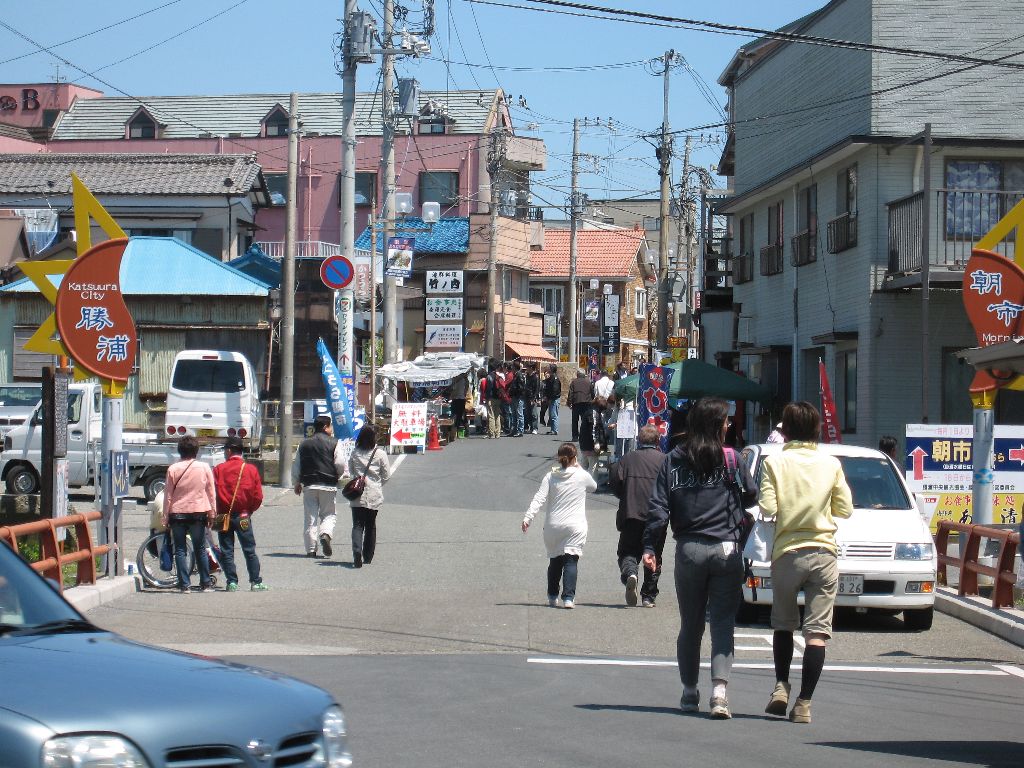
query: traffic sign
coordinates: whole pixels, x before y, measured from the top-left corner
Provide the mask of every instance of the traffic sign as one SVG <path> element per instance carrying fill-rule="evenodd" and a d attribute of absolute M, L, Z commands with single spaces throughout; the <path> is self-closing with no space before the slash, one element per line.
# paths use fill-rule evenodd
<path fill-rule="evenodd" d="M 354 268 L 352 262 L 344 256 L 336 255 L 325 258 L 321 265 L 320 276 L 326 287 L 336 290 L 342 289 L 349 285 L 354 276 Z"/>

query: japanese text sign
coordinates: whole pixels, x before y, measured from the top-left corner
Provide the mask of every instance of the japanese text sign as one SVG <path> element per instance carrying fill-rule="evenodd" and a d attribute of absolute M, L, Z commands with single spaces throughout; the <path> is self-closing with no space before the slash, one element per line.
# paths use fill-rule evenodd
<path fill-rule="evenodd" d="M 426 293 L 430 294 L 435 293 L 463 293 L 463 270 L 439 270 L 441 271 L 428 270 L 426 274 Z"/>
<path fill-rule="evenodd" d="M 1010 340 L 1021 335 L 1021 326 L 1024 321 L 1024 273 L 1013 261 L 990 251 L 975 249 L 964 270 L 962 294 L 965 310 L 977 336 L 979 346 L 986 346 Z M 978 371 L 969 388 L 972 393 L 992 390 L 1007 384 L 1016 377 L 1010 374 L 994 377 L 987 371 Z"/>
<path fill-rule="evenodd" d="M 425 317 L 428 322 L 433 321 L 459 321 L 463 319 L 463 298 L 431 298 L 429 297 L 425 299 Z"/>
<path fill-rule="evenodd" d="M 440 348 L 449 349 L 461 349 L 463 328 L 461 324 L 445 325 L 433 325 L 427 324 L 426 329 L 424 347 L 428 349 Z"/>
<path fill-rule="evenodd" d="M 406 278 L 411 276 L 414 250 L 415 238 L 407 237 L 396 237 L 388 239 L 385 271 L 387 276 Z"/>
<path fill-rule="evenodd" d="M 637 413 L 639 426 L 652 425 L 658 429 L 661 437 L 661 451 L 668 452 L 669 425 L 670 417 L 668 403 L 668 395 L 672 377 L 675 373 L 674 369 L 650 364 L 641 364 L 639 372 L 639 384 L 637 392 Z"/>
<path fill-rule="evenodd" d="M 421 446 L 425 445 L 427 410 L 427 403 L 395 403 L 392 409 L 392 416 L 390 438 L 390 444 L 394 446 Z"/>
<path fill-rule="evenodd" d="M 334 436 L 339 439 L 348 439 L 354 437 L 352 430 L 352 415 L 350 401 L 344 379 L 339 372 L 331 355 L 322 339 L 318 339 L 317 346 L 317 352 L 321 362 L 321 371 L 325 386 L 327 407 L 332 418 L 334 430 Z"/>

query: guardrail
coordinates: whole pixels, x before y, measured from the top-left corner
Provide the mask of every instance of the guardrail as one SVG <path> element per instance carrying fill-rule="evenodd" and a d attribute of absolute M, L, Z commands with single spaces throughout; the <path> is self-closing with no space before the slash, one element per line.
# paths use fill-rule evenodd
<path fill-rule="evenodd" d="M 992 603 L 993 608 L 1012 607 L 1014 603 L 1013 592 L 1016 576 L 1014 570 L 1015 555 L 1020 543 L 1020 534 L 1011 530 L 975 525 L 968 525 L 945 521 L 939 521 L 935 538 L 938 568 L 937 578 L 940 584 L 946 585 L 946 568 L 953 565 L 959 569 L 958 595 L 978 595 L 978 575 L 984 575 L 993 578 Z M 983 539 L 991 539 L 999 542 L 999 549 L 994 566 L 978 564 L 980 544 Z M 960 535 L 960 554 L 956 557 L 947 554 L 949 538 L 952 531 Z"/>
<path fill-rule="evenodd" d="M 31 564 L 34 570 L 54 580 L 63 592 L 63 579 L 62 566 L 77 563 L 76 584 L 95 584 L 97 579 L 96 557 L 110 552 L 112 548 L 107 545 L 93 545 L 89 523 L 102 518 L 99 510 L 85 513 L 15 525 L 0 527 L 0 539 L 17 552 L 19 537 L 40 533 L 42 559 Z M 61 552 L 58 545 L 57 528 L 75 526 L 77 549 L 71 552 Z"/>

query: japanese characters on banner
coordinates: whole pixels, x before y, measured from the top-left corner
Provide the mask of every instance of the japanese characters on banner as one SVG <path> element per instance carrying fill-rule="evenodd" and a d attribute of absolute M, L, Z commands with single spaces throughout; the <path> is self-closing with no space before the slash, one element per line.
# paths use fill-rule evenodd
<path fill-rule="evenodd" d="M 356 297 L 359 302 L 365 303 L 370 300 L 373 283 L 371 272 L 371 259 L 368 257 L 356 257 L 352 260 L 355 268 L 354 287 Z"/>
<path fill-rule="evenodd" d="M 461 350 L 462 344 L 462 325 L 434 325 L 428 324 L 426 327 L 425 342 L 424 346 L 428 349 L 436 349 Z"/>
<path fill-rule="evenodd" d="M 394 237 L 388 239 L 385 263 L 385 274 L 390 277 L 409 278 L 412 273 L 412 269 L 415 239 L 411 237 Z"/>
<path fill-rule="evenodd" d="M 660 447 L 663 452 L 668 452 L 668 436 L 670 418 L 668 394 L 674 369 L 650 364 L 641 364 L 639 371 L 639 384 L 637 392 L 637 423 L 639 427 L 650 425 L 656 426 L 661 437 Z"/>
<path fill-rule="evenodd" d="M 446 298 L 433 298 L 429 297 L 425 299 L 425 312 L 427 321 L 459 321 L 463 320 L 463 299 L 450 297 Z"/>
<path fill-rule="evenodd" d="M 823 443 L 842 443 L 836 412 L 836 408 L 826 370 L 823 362 L 819 357 L 819 380 L 822 422 L 821 426 Z"/>
<path fill-rule="evenodd" d="M 906 426 L 906 453 L 904 461 L 906 480 L 911 490 L 922 496 L 926 513 L 933 534 L 940 519 L 968 525 L 972 520 L 973 425 L 947 425 L 911 424 Z M 994 425 L 994 469 L 991 487 L 993 492 L 993 523 L 1000 525 L 1019 525 L 1024 505 L 1024 425 Z"/>
<path fill-rule="evenodd" d="M 597 381 L 600 375 L 599 354 L 599 348 L 587 345 L 587 366 L 590 380 L 593 382 Z"/>
<path fill-rule="evenodd" d="M 428 270 L 426 273 L 426 293 L 436 293 L 463 294 L 463 270 Z"/>
<path fill-rule="evenodd" d="M 962 296 L 966 313 L 976 333 L 979 346 L 986 346 L 1010 340 L 1021 335 L 1024 322 L 1024 272 L 1013 261 L 990 251 L 974 249 L 964 271 Z M 1011 375 L 995 378 L 987 371 L 978 371 L 969 388 L 971 392 L 991 391 L 1006 385 L 1019 377 Z"/>
<path fill-rule="evenodd" d="M 427 403 L 393 403 L 390 439 L 390 446 L 424 446 L 427 427 Z"/>
<path fill-rule="evenodd" d="M 602 351 L 606 354 L 618 354 L 620 343 L 620 330 L 619 326 L 620 306 L 620 297 L 616 294 L 609 294 L 604 297 L 603 320 L 601 338 Z"/>
<path fill-rule="evenodd" d="M 325 384 L 327 405 L 334 427 L 334 436 L 339 439 L 350 439 L 354 436 L 352 432 L 352 413 L 344 382 L 327 347 L 322 339 L 318 339 L 317 346 L 317 352 L 321 362 L 321 372 Z"/>
<path fill-rule="evenodd" d="M 461 351 L 463 347 L 464 331 L 464 274 L 462 270 L 427 270 L 425 278 L 425 294 L 424 313 L 425 327 L 424 350 L 450 350 Z"/>

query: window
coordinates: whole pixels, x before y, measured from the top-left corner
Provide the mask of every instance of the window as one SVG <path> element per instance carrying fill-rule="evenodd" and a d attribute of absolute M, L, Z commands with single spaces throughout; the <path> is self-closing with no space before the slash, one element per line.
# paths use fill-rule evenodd
<path fill-rule="evenodd" d="M 143 114 L 139 114 L 130 121 L 128 127 L 128 135 L 129 139 L 149 139 L 156 138 L 156 125 L 154 121 Z"/>
<path fill-rule="evenodd" d="M 857 428 L 857 348 L 836 352 L 836 385 L 835 389 L 836 401 L 841 430 L 845 433 L 855 433 Z"/>
<path fill-rule="evenodd" d="M 278 109 L 268 116 L 264 122 L 264 135 L 268 137 L 280 137 L 287 136 L 288 131 L 289 117 L 283 110 Z"/>
<path fill-rule="evenodd" d="M 502 284 L 502 295 L 505 301 L 514 299 L 526 303 L 530 302 L 530 290 L 528 277 L 524 272 L 511 268 L 505 268 L 503 271 Z"/>
<path fill-rule="evenodd" d="M 559 314 L 563 312 L 563 286 L 532 286 L 530 292 L 531 298 L 531 302 L 537 304 L 541 305 L 545 314 Z"/>
<path fill-rule="evenodd" d="M 783 241 L 784 229 L 784 206 L 782 200 L 776 204 L 769 206 L 768 211 L 767 233 L 769 246 L 777 245 L 781 245 Z"/>
<path fill-rule="evenodd" d="M 829 253 L 839 253 L 857 245 L 857 203 L 858 173 L 857 164 L 842 169 L 837 175 L 836 184 L 836 217 L 827 224 L 827 243 Z"/>
<path fill-rule="evenodd" d="M 750 282 L 753 278 L 754 227 L 754 214 L 752 213 L 740 218 L 739 225 L 738 253 L 734 265 L 734 283 L 739 284 Z"/>
<path fill-rule="evenodd" d="M 638 320 L 645 320 L 647 317 L 647 293 L 646 289 L 640 288 L 634 288 L 634 318 Z"/>
<path fill-rule="evenodd" d="M 355 182 L 355 205 L 360 206 L 368 206 L 373 204 L 376 199 L 376 182 L 377 174 L 373 172 L 357 172 Z"/>
<path fill-rule="evenodd" d="M 178 390 L 193 392 L 236 393 L 245 390 L 245 379 L 242 363 L 235 361 L 213 360 L 186 360 L 178 360 L 174 368 L 171 387 Z"/>
<path fill-rule="evenodd" d="M 419 121 L 419 134 L 446 134 L 446 122 L 444 118 L 437 117 Z"/>
<path fill-rule="evenodd" d="M 857 210 L 858 172 L 857 165 L 855 164 L 840 171 L 837 176 L 836 215 L 847 213 L 856 216 Z"/>
<path fill-rule="evenodd" d="M 284 206 L 287 202 L 287 173 L 277 173 L 265 172 L 264 174 L 272 206 Z"/>
<path fill-rule="evenodd" d="M 649 217 L 645 216 L 643 219 L 643 229 L 647 231 L 660 231 L 660 217 Z"/>
<path fill-rule="evenodd" d="M 978 239 L 988 232 L 1007 211 L 1024 197 L 1024 161 L 1014 160 L 948 160 L 945 169 L 946 204 L 945 209 L 945 234 L 947 239 Z"/>
<path fill-rule="evenodd" d="M 445 207 L 456 205 L 458 196 L 458 186 L 459 176 L 457 172 L 434 171 L 428 171 L 420 173 L 419 184 L 419 201 L 421 205 L 427 202 L 436 202 Z"/>
<path fill-rule="evenodd" d="M 768 207 L 768 219 L 767 226 L 768 244 L 760 249 L 760 274 L 764 276 L 782 274 L 783 267 L 784 205 L 782 201 Z"/>
<path fill-rule="evenodd" d="M 811 185 L 798 191 L 797 226 L 797 232 L 792 239 L 792 263 L 797 266 L 808 264 L 816 260 L 817 230 L 817 185 Z"/>

